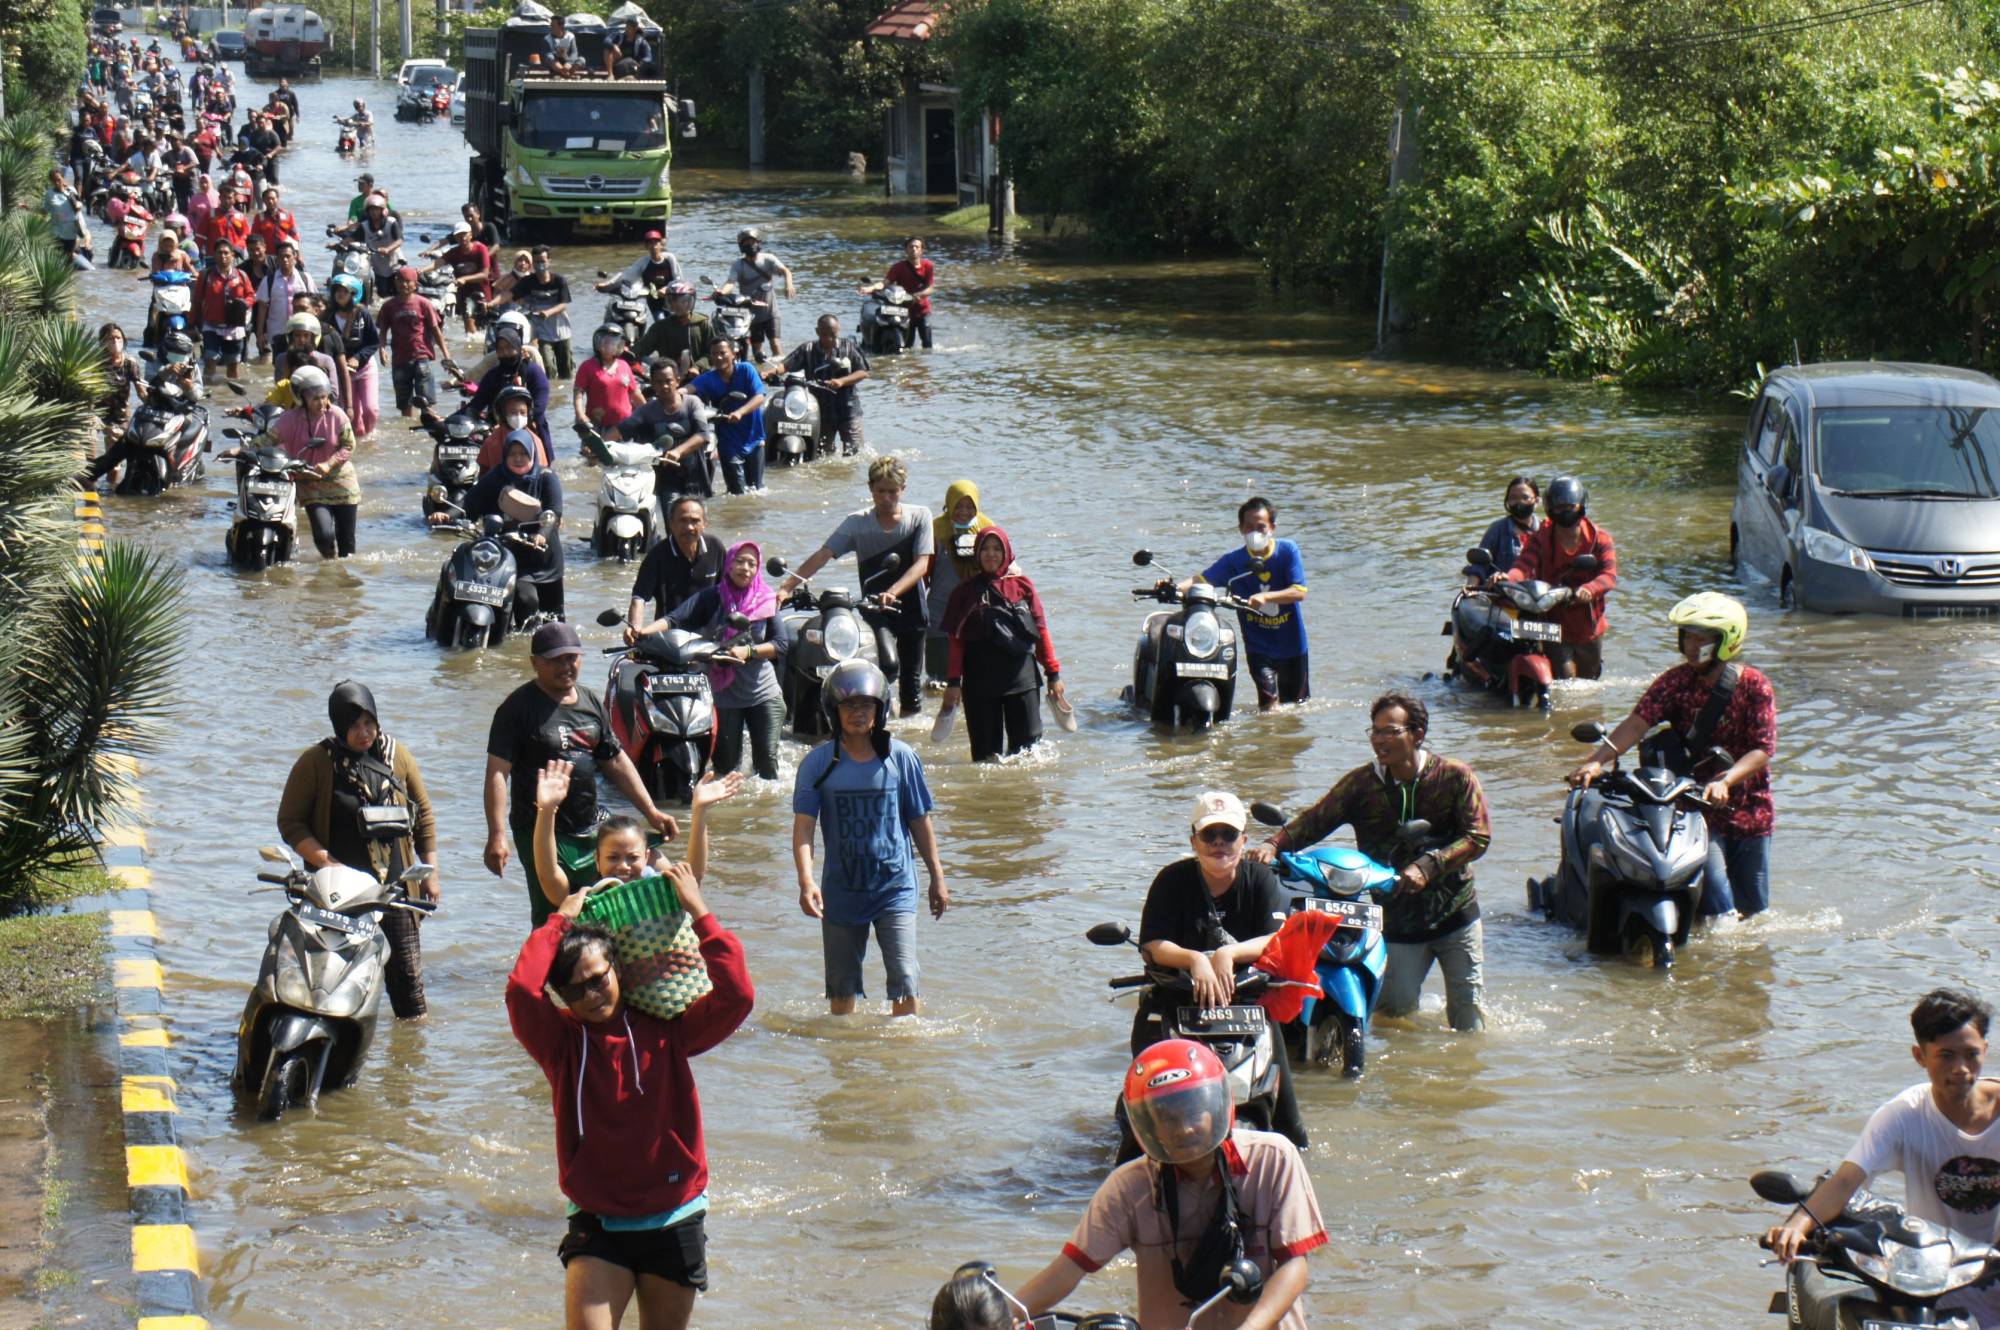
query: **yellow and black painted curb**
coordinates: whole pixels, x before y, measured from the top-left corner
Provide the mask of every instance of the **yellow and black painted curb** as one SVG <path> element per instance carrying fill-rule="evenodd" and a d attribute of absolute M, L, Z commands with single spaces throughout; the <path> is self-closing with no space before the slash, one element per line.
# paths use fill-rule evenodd
<path fill-rule="evenodd" d="M 137 1284 L 137 1330 L 208 1330 L 202 1317 L 197 1246 L 189 1220 L 188 1164 L 179 1142 L 178 1117 L 163 994 L 163 973 L 157 957 L 158 925 L 152 910 L 145 830 L 135 820 L 107 826 L 100 831 L 100 857 L 108 872 L 123 884 L 107 914 L 117 1013 L 118 1053 L 131 1230 L 132 1266 Z M 86 492 L 77 502 L 79 561 L 101 561 L 105 535 L 97 494 Z"/>

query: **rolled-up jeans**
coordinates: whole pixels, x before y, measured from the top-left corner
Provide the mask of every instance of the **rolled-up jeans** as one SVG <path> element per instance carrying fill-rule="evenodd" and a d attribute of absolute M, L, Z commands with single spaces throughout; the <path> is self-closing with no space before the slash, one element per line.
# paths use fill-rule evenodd
<path fill-rule="evenodd" d="M 1376 1006 L 1381 1014 L 1393 1016 L 1409 1013 L 1417 1007 L 1423 985 L 1434 960 L 1445 975 L 1448 1020 L 1456 1031 L 1483 1030 L 1483 923 L 1476 920 L 1463 927 L 1427 942 L 1387 943 L 1388 959 Z"/>
<path fill-rule="evenodd" d="M 1710 836 L 1700 913 L 1704 917 L 1719 915 L 1734 910 L 1746 918 L 1764 911 L 1769 907 L 1769 836 L 1740 837 L 1723 834 Z"/>

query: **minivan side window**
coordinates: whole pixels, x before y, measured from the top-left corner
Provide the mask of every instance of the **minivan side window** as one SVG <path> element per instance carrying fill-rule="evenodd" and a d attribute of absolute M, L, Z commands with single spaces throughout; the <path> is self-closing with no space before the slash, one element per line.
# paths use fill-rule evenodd
<path fill-rule="evenodd" d="M 1795 506 L 1800 488 L 1801 447 L 1798 433 L 1787 414 L 1782 414 L 1777 449 L 1777 462 L 1788 472 L 1784 488 L 1776 494 L 1785 507 Z"/>
<path fill-rule="evenodd" d="M 1779 430 L 1786 415 L 1784 399 L 1773 395 L 1766 395 L 1762 404 L 1762 415 L 1756 437 L 1752 446 L 1757 457 L 1767 467 L 1777 462 Z"/>

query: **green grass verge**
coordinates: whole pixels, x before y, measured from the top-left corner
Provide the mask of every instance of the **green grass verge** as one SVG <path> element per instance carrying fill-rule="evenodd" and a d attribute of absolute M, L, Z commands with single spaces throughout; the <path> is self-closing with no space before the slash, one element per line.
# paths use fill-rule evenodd
<path fill-rule="evenodd" d="M 105 968 L 105 916 L 99 912 L 86 914 L 26 915 L 0 920 L 0 1019 L 29 1018 L 46 1019 L 64 1016 L 84 1006 L 101 992 Z"/>

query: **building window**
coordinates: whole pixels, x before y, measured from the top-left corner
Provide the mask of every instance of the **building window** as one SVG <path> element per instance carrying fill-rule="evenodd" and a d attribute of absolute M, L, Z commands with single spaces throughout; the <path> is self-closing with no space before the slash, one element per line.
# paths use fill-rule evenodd
<path fill-rule="evenodd" d="M 907 157 L 905 130 L 904 106 L 899 102 L 887 112 L 887 158 L 892 159 L 901 159 Z"/>

